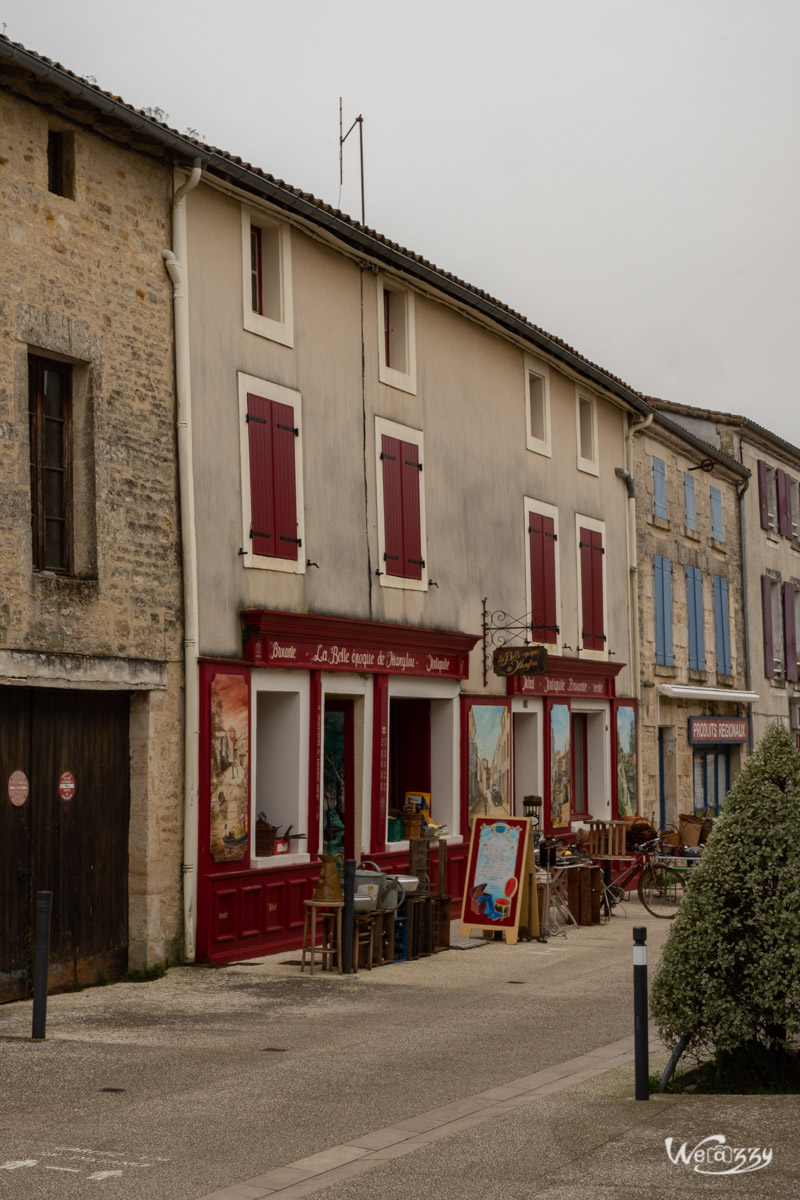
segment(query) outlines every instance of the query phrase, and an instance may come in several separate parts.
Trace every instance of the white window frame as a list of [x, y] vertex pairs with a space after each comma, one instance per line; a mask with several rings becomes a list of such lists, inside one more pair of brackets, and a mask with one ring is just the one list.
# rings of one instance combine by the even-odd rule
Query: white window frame
[[[425, 483], [424, 468], [425, 462], [424, 441], [422, 431], [379, 417], [375, 417], [375, 447], [378, 545], [379, 579], [380, 586], [404, 590], [424, 592], [428, 590], [428, 563], [425, 506]], [[385, 519], [382, 464], [381, 459], [383, 434], [390, 437], [416, 442], [423, 470], [420, 474], [420, 540], [422, 557], [425, 563], [421, 570], [421, 580], [388, 575], [384, 569], [385, 562], [384, 555], [386, 546], [385, 535]]]
[[[526, 433], [528, 450], [552, 458], [550, 408], [550, 374], [548, 365], [528, 355], [524, 355]], [[541, 380], [542, 388], [544, 427], [545, 438], [541, 439], [533, 436], [531, 414], [531, 375]]]
[[[597, 661], [607, 661], [609, 657], [609, 648], [610, 638], [608, 622], [608, 571], [607, 567], [608, 549], [606, 522], [575, 513], [576, 587], [576, 604], [578, 621], [576, 633], [576, 646], [580, 647], [581, 658]], [[604, 551], [603, 558], [603, 627], [606, 639], [602, 650], [589, 650], [582, 647], [583, 614], [582, 609], [582, 584], [580, 538], [581, 527], [601, 533]]]
[[[576, 434], [577, 452], [577, 467], [580, 471], [597, 476], [599, 475], [599, 464], [597, 418], [597, 398], [587, 390], [576, 386], [575, 393]], [[582, 454], [582, 447], [580, 414], [582, 402], [588, 402], [591, 406], [593, 458], [584, 458]]]
[[[302, 671], [284, 671], [272, 669], [268, 671], [253, 671], [251, 678], [251, 722], [250, 767], [251, 771], [250, 828], [251, 868], [280, 868], [309, 862], [318, 849], [307, 841], [305, 850], [287, 854], [262, 857], [257, 856], [255, 831], [258, 812], [263, 808], [269, 820], [271, 814], [259, 794], [260, 786], [272, 777], [275, 765], [269, 760], [262, 769], [259, 765], [260, 749], [268, 738], [258, 720], [259, 696], [296, 695], [298, 720], [296, 746], [283, 748], [284, 767], [290, 768], [292, 785], [280, 788], [286, 799], [286, 808], [282, 816], [287, 814], [296, 827], [305, 828], [306, 820], [309, 775], [310, 711], [309, 673]], [[291, 843], [300, 846], [304, 843]]]
[[[246, 205], [241, 205], [242, 245], [243, 328], [249, 332], [289, 347], [293, 347], [293, 307], [291, 253], [291, 230], [288, 224], [275, 221], [262, 212]], [[278, 230], [281, 318], [277, 320], [255, 312], [252, 307], [251, 270], [251, 244], [250, 237], [251, 225], [263, 230]]]
[[783, 584], [781, 579], [770, 576], [770, 610], [772, 629], [773, 657], [773, 678], [778, 681], [782, 681], [786, 679], [785, 656], [785, 639], [783, 605]]
[[558, 630], [556, 643], [536, 642], [531, 629], [529, 631], [532, 641], [536, 644], [544, 645], [550, 653], [561, 655], [562, 651], [563, 623], [561, 601], [560, 574], [560, 553], [559, 512], [558, 508], [526, 496], [524, 500], [525, 534], [525, 559], [526, 613], [532, 613], [531, 563], [530, 558], [530, 535], [527, 531], [531, 512], [553, 519], [555, 533], [557, 538], [555, 560], [556, 618]]
[[[305, 574], [307, 557], [304, 524], [304, 505], [302, 459], [302, 447], [303, 431], [300, 392], [242, 372], [238, 372], [241, 480], [242, 532], [241, 563], [246, 568], [264, 569], [296, 574]], [[293, 407], [294, 421], [299, 432], [295, 439], [295, 479], [297, 528], [300, 544], [296, 561], [276, 558], [254, 554], [251, 548], [250, 530], [251, 526], [250, 452], [247, 422], [247, 393], [253, 393]]]
[[[417, 395], [415, 335], [415, 294], [406, 287], [395, 282], [390, 278], [379, 275], [377, 281], [377, 310], [379, 378], [382, 383], [407, 393]], [[405, 297], [405, 351], [406, 371], [400, 371], [389, 366], [386, 359], [384, 313], [384, 288], [394, 296]]]

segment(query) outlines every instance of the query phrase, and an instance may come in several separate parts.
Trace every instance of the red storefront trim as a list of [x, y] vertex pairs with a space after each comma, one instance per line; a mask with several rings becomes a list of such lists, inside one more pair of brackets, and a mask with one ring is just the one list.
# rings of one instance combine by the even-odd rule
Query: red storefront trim
[[548, 666], [545, 674], [511, 676], [507, 678], [507, 695], [530, 695], [559, 697], [610, 698], [615, 697], [615, 680], [625, 664], [548, 655]]
[[241, 614], [245, 660], [257, 666], [380, 674], [396, 674], [438, 678], [464, 679], [468, 676], [470, 652], [478, 640], [478, 635], [324, 616], [249, 609]]
[[388, 802], [388, 749], [389, 727], [389, 681], [387, 675], [376, 675], [373, 684], [373, 734], [372, 757], [372, 778], [370, 847], [372, 855], [385, 852]]

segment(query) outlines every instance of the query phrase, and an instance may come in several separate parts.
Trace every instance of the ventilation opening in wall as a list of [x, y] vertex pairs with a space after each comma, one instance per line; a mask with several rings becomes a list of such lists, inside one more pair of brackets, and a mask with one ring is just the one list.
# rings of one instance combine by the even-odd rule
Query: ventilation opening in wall
[[48, 133], [47, 153], [48, 167], [48, 191], [53, 194], [62, 196], [74, 200], [74, 133], [50, 129]]

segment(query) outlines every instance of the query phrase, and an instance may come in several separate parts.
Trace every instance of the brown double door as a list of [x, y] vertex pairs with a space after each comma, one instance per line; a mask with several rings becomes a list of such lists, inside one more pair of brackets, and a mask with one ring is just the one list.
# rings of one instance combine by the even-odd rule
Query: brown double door
[[129, 777], [129, 695], [122, 693], [0, 687], [0, 1001], [22, 997], [30, 992], [37, 891], [53, 892], [50, 950], [50, 987], [60, 988], [95, 982], [102, 970], [112, 979], [127, 966]]

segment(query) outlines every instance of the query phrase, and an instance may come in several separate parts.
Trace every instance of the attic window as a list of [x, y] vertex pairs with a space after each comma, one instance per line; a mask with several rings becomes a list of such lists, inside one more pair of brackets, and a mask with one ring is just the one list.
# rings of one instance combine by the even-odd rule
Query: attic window
[[52, 194], [63, 196], [74, 200], [74, 133], [49, 130], [47, 150], [48, 172], [48, 191]]

